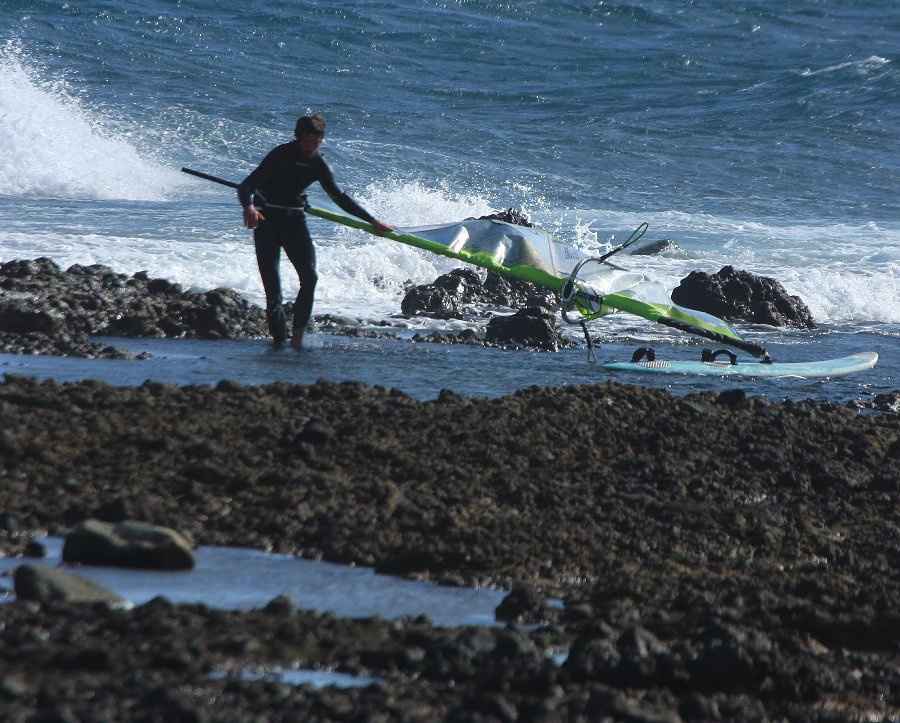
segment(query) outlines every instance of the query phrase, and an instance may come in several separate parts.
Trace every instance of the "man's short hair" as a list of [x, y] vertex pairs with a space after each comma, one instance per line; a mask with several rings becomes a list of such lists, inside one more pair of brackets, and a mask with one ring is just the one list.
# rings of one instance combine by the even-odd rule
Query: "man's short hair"
[[301, 116], [297, 121], [295, 131], [295, 137], [299, 139], [303, 135], [311, 134], [324, 139], [325, 131], [325, 122], [323, 117], [317, 114]]

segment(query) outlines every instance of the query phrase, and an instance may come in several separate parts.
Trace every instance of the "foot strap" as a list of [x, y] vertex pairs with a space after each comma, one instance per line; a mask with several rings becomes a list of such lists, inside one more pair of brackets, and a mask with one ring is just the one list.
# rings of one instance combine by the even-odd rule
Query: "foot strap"
[[650, 362], [655, 361], [656, 357], [655, 352], [651, 347], [643, 347], [637, 349], [633, 354], [631, 361], [633, 363], [639, 362], [645, 359]]
[[719, 356], [725, 355], [729, 357], [731, 366], [737, 363], [737, 358], [735, 354], [729, 350], [725, 349], [720, 349], [713, 352], [709, 349], [705, 349], [702, 351], [701, 360], [704, 362], [715, 362]]

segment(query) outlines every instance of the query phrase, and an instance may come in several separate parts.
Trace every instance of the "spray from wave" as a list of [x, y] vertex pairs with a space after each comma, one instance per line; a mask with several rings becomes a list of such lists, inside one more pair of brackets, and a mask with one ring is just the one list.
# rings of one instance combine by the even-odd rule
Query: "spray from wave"
[[86, 107], [70, 90], [64, 80], [44, 77], [40, 70], [30, 65], [25, 53], [13, 42], [0, 49], [0, 145], [5, 150], [0, 158], [0, 195], [110, 200], [117, 199], [140, 201], [164, 200], [177, 180], [177, 175], [141, 152], [127, 135], [110, 133], [107, 129], [112, 123]]

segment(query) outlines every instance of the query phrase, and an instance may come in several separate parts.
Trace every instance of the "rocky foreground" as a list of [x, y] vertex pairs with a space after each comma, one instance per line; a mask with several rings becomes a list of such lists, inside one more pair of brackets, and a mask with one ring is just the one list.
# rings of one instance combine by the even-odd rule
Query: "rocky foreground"
[[[284, 596], [253, 612], [227, 612], [157, 600], [133, 609], [41, 598], [0, 604], [0, 721], [586, 720], [899, 720], [900, 711], [900, 418], [890, 401], [875, 415], [833, 405], [746, 398], [740, 390], [675, 398], [663, 390], [604, 384], [560, 389], [532, 388], [502, 399], [463, 398], [447, 392], [425, 403], [394, 390], [351, 384], [183, 387], [150, 382], [124, 390], [93, 381], [66, 385], [7, 375], [0, 387], [0, 553], [35, 555], [34, 534], [63, 535], [89, 520], [153, 524], [177, 530], [193, 545], [240, 545], [375, 567], [379, 572], [468, 585], [498, 585], [512, 591], [498, 610], [498, 627], [438, 629], [426, 619], [345, 620], [295, 609]], [[196, 294], [142, 273], [127, 277], [101, 266], [59, 268], [49, 259], [0, 263], [0, 350], [113, 357], [122, 352], [91, 342], [92, 334], [238, 337], [264, 335], [264, 313], [227, 289]], [[352, 689], [299, 687], [240, 674], [295, 667], [330, 669], [378, 678], [374, 685]], [[474, 282], [457, 274], [415, 294], [421, 303], [466, 304]], [[552, 325], [541, 311], [515, 323], [532, 339], [535, 319]]]
[[[867, 414], [831, 405], [745, 399], [740, 392], [673, 397], [664, 391], [608, 384], [560, 389], [532, 388], [502, 399], [467, 399], [448, 393], [424, 403], [392, 390], [353, 384], [181, 387], [152, 383], [125, 390], [91, 382], [64, 385], [9, 376], [0, 387], [0, 479], [4, 503], [0, 526], [4, 549], [14, 554], [34, 532], [61, 534], [84, 519], [137, 520], [178, 529], [195, 544], [230, 544], [277, 550], [456, 584], [498, 584], [514, 590], [500, 616], [542, 625], [442, 630], [422, 619], [348, 621], [292, 609], [290, 600], [276, 599], [264, 610], [244, 614], [155, 601], [130, 611], [95, 605], [19, 602], [0, 605], [0, 704], [8, 719], [75, 720], [874, 720], [896, 719], [900, 697], [900, 463], [900, 416]], [[313, 689], [212, 673], [288, 666], [327, 668], [379, 677], [381, 682], [363, 689]], [[562, 610], [547, 604], [548, 595], [563, 599]], [[549, 655], [569, 651], [562, 665]]]

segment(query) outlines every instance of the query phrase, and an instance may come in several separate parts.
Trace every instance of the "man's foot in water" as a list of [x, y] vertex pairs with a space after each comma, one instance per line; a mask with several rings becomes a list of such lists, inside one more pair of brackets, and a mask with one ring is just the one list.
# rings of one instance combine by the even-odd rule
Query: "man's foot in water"
[[270, 332], [272, 335], [274, 343], [279, 346], [285, 343], [287, 336], [287, 322], [284, 307], [280, 305], [268, 312], [267, 319]]
[[293, 348], [298, 349], [303, 349], [303, 338], [305, 329], [298, 327], [294, 327], [291, 340], [291, 344]]

